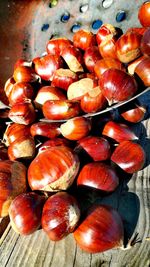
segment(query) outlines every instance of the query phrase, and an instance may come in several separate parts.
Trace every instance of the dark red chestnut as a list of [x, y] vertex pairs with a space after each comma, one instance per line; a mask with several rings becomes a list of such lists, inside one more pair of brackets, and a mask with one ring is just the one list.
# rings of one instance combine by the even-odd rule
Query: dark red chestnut
[[11, 106], [17, 103], [21, 103], [25, 102], [29, 99], [33, 99], [34, 95], [34, 90], [32, 86], [28, 83], [22, 82], [19, 82], [15, 83], [8, 98], [9, 100], [9, 102]]
[[141, 42], [141, 49], [142, 53], [146, 56], [150, 56], [150, 28], [148, 28], [143, 35]]
[[130, 99], [136, 92], [137, 90], [137, 85], [134, 78], [125, 72], [121, 70], [112, 68], [105, 71], [101, 76], [100, 81], [99, 79], [99, 84], [103, 94], [108, 101], [109, 103], [109, 105], [122, 101]]
[[127, 121], [134, 123], [137, 123], [143, 120], [144, 117], [146, 112], [146, 108], [145, 107], [136, 105], [136, 106], [126, 111], [121, 113], [120, 115]]
[[67, 193], [65, 192], [60, 192], [50, 197], [49, 198], [46, 202], [43, 209], [42, 220], [42, 227], [50, 239], [51, 240], [56, 241], [60, 240], [72, 232], [73, 232], [78, 223], [80, 216], [80, 211], [79, 206], [75, 198]]
[[88, 135], [91, 129], [91, 122], [88, 118], [82, 117], [75, 117], [70, 119], [66, 122], [61, 124], [60, 129], [62, 135], [66, 138], [70, 140], [79, 140], [84, 137]]
[[94, 161], [101, 161], [109, 159], [111, 154], [110, 144], [109, 143], [105, 138], [94, 136], [88, 136], [83, 138], [78, 141], [79, 145], [80, 146], [91, 156]]
[[4, 142], [6, 146], [8, 146], [17, 139], [18, 139], [23, 136], [30, 136], [30, 127], [26, 125], [14, 123], [10, 124], [9, 124], [4, 133], [3, 138], [3, 142]]
[[24, 192], [26, 192], [27, 188], [26, 177], [26, 168], [22, 163], [15, 161], [6, 160], [4, 161], [0, 161], [0, 217], [4, 217], [8, 215], [8, 211], [11, 203], [14, 198], [18, 195]]
[[16, 68], [15, 69], [13, 75], [14, 80], [17, 82], [26, 82], [28, 83], [37, 81], [39, 78], [39, 77], [34, 71], [31, 67], [27, 66], [23, 66], [21, 65]]
[[150, 86], [150, 58], [148, 57], [144, 57], [146, 58], [143, 58], [137, 66], [136, 65], [135, 72], [142, 81], [143, 82], [145, 86]]
[[118, 145], [113, 153], [111, 157], [111, 160], [127, 173], [134, 173], [142, 169], [145, 163], [146, 157], [145, 153], [143, 149], [140, 145], [135, 143], [131, 141], [124, 141]]
[[28, 181], [31, 188], [33, 190], [55, 191], [66, 190], [73, 182], [76, 176], [79, 169], [79, 161], [78, 157], [75, 152], [74, 152], [69, 148], [65, 146], [55, 146], [43, 151], [37, 155], [33, 161], [31, 163], [28, 169]]
[[44, 104], [47, 100], [65, 100], [66, 98], [65, 94], [62, 91], [62, 90], [56, 87], [50, 86], [43, 86], [38, 92], [35, 99], [35, 104], [39, 107]]
[[42, 57], [38, 57], [33, 60], [34, 64], [35, 71], [43, 80], [50, 81], [53, 79], [54, 72], [58, 69], [62, 67], [63, 63], [62, 64], [62, 59], [57, 55], [51, 55], [49, 54]]
[[60, 136], [60, 123], [52, 123], [42, 122], [39, 122], [32, 124], [30, 128], [30, 132], [33, 137], [38, 136], [43, 136], [49, 138], [56, 138], [59, 134]]
[[43, 105], [43, 109], [42, 107], [43, 113], [45, 118], [52, 120], [61, 120], [70, 119], [70, 118], [78, 116], [81, 110], [80, 108], [80, 104], [77, 102], [75, 102], [67, 100], [47, 100]]
[[69, 69], [65, 69], [61, 68], [57, 70], [56, 70], [54, 74], [52, 82], [52, 86], [55, 86], [65, 90], [66, 92], [67, 90], [69, 86], [69, 85], [78, 80], [78, 75], [74, 72]]
[[95, 36], [92, 32], [82, 29], [78, 30], [75, 34], [74, 32], [73, 38], [73, 42], [74, 46], [79, 48], [83, 50], [85, 50], [89, 47], [97, 45], [96, 44], [96, 40]]
[[33, 106], [30, 102], [25, 102], [27, 103], [17, 103], [12, 106], [9, 112], [8, 117], [14, 122], [20, 124], [28, 125], [34, 122], [36, 117], [36, 115], [35, 110]]
[[110, 166], [104, 163], [98, 162], [94, 162], [84, 165], [84, 166], [80, 172], [78, 177], [77, 180], [77, 184], [78, 186], [82, 185], [90, 187], [97, 189], [99, 189], [105, 192], [110, 192], [114, 191], [119, 184], [119, 179], [114, 169]]
[[103, 205], [94, 205], [88, 210], [87, 214], [84, 219], [73, 233], [75, 239], [80, 248], [87, 252], [92, 253], [97, 253], [105, 251], [114, 248], [122, 247], [123, 245], [124, 233], [123, 224], [120, 216], [116, 210], [109, 206]]
[[150, 27], [150, 1], [146, 1], [142, 4], [141, 5], [138, 11], [138, 18], [140, 22], [143, 27]]
[[23, 159], [30, 159], [34, 157], [35, 153], [35, 144], [34, 139], [30, 136], [22, 135], [24, 136], [21, 136], [11, 143], [8, 148], [8, 156], [10, 160]]
[[106, 136], [111, 138], [120, 143], [121, 142], [127, 140], [134, 140], [138, 139], [136, 135], [134, 133], [127, 125], [118, 123], [113, 121], [110, 121], [106, 123], [103, 129], [103, 130], [102, 134]]
[[88, 47], [85, 51], [84, 56], [84, 62], [89, 72], [94, 72], [94, 67], [97, 61], [101, 59], [102, 58], [99, 52], [99, 50], [97, 46], [92, 46]]
[[9, 210], [9, 214], [11, 225], [15, 232], [16, 232], [23, 235], [27, 235], [31, 234], [37, 230], [40, 226], [41, 224], [42, 210], [44, 203], [44, 197], [39, 195], [38, 194], [33, 192], [28, 192], [30, 193], [24, 193], [17, 196], [11, 203]]

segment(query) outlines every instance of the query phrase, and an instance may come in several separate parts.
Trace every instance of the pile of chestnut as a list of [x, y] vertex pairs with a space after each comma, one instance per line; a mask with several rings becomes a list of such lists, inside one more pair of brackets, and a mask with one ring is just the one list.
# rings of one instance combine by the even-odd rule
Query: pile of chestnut
[[[84, 250], [91, 253], [101, 252], [110, 249], [123, 246], [124, 238], [124, 232], [123, 221], [117, 210], [107, 205], [94, 204], [83, 213], [79, 202], [76, 198], [76, 193], [82, 186], [86, 193], [87, 188], [98, 190], [104, 194], [110, 194], [118, 187], [120, 178], [118, 170], [122, 169], [124, 173], [132, 174], [144, 168], [146, 157], [144, 150], [138, 142], [138, 138], [130, 128], [128, 123], [137, 123], [143, 119], [146, 111], [145, 107], [136, 105], [120, 114], [123, 122], [117, 122], [110, 116], [106, 116], [102, 128], [97, 121], [101, 122], [101, 116], [96, 120], [89, 116], [83, 116], [87, 113], [93, 113], [105, 109], [109, 106], [122, 101], [127, 100], [150, 85], [150, 1], [144, 2], [137, 13], [142, 26], [138, 28], [130, 28], [123, 34], [121, 30], [109, 24], [103, 24], [96, 34], [81, 29], [74, 33], [72, 41], [66, 38], [56, 38], [49, 40], [46, 46], [46, 52], [40, 57], [34, 58], [31, 62], [21, 59], [16, 62], [12, 76], [6, 81], [4, 89], [8, 102], [5, 109], [0, 111], [0, 116], [3, 123], [1, 130], [2, 139], [0, 145], [0, 218], [4, 217], [9, 215], [11, 224], [14, 230], [20, 234], [27, 235], [42, 227], [52, 241], [60, 240], [72, 232], [77, 243]], [[76, 192], [72, 195], [66, 191], [74, 185]]]

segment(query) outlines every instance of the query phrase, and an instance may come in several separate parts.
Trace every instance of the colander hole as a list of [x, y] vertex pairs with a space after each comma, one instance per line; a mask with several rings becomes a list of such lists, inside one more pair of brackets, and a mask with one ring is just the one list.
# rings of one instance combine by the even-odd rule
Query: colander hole
[[42, 28], [41, 26], [41, 31], [45, 31], [44, 32], [48, 30], [49, 26], [48, 22], [47, 24], [43, 24]]
[[87, 4], [83, 4], [85, 5], [81, 5], [79, 9], [81, 13], [83, 13], [87, 12], [87, 11], [89, 7], [89, 5]]
[[126, 19], [126, 12], [124, 10], [120, 10], [117, 14], [116, 17], [116, 21], [119, 22], [120, 22]]
[[61, 17], [61, 22], [65, 23], [69, 21], [68, 20], [70, 19], [70, 13], [69, 12], [65, 12]]
[[112, 0], [103, 0], [102, 3], [103, 8], [108, 8], [112, 5], [114, 1]]
[[49, 8], [53, 8], [54, 7], [58, 4], [58, 0], [51, 0], [49, 4]]
[[81, 24], [77, 23], [75, 24], [71, 27], [71, 32], [75, 33], [76, 32], [81, 28]]
[[102, 20], [96, 20], [94, 21], [93, 21], [92, 25], [92, 29], [95, 30], [99, 29], [102, 25], [103, 24]]

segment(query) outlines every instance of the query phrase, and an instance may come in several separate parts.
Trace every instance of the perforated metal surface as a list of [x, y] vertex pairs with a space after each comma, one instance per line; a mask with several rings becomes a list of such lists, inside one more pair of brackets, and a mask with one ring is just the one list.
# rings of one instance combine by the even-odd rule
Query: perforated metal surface
[[[136, 27], [140, 26], [138, 19], [138, 7], [145, 1], [139, 0], [127, 0], [125, 1], [119, 0], [47, 0], [0, 0], [0, 36], [1, 40], [0, 59], [0, 87], [12, 73], [13, 66], [17, 59], [23, 57], [29, 60], [36, 56], [40, 55], [44, 52], [47, 41], [54, 35], [65, 36], [71, 39], [73, 35], [72, 28], [74, 25], [76, 31], [79, 27], [90, 30], [95, 33], [102, 23], [111, 23], [115, 26], [120, 27], [125, 31], [127, 28], [135, 26]], [[116, 21], [116, 16], [121, 11], [125, 11], [125, 15], [122, 19], [120, 14], [119, 16], [119, 22]]]

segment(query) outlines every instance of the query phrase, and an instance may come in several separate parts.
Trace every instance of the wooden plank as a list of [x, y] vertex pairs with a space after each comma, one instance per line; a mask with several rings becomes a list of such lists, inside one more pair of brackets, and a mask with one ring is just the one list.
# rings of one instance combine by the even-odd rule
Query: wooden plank
[[30, 267], [34, 266], [39, 267], [43, 266], [45, 267], [49, 266], [54, 267], [100, 267], [98, 266], [107, 267], [109, 266], [114, 267], [148, 267], [150, 264], [150, 241], [146, 238], [150, 236], [150, 169], [149, 165], [150, 161], [150, 120], [148, 119], [132, 128], [139, 137], [142, 145], [146, 152], [147, 156], [146, 165], [144, 169], [133, 175], [131, 179], [122, 176], [120, 185], [115, 192], [106, 197], [101, 198], [98, 193], [94, 193], [94, 197], [97, 202], [110, 204], [114, 207], [117, 208], [123, 219], [128, 237], [133, 237], [135, 232], [138, 232], [142, 242], [137, 244], [129, 250], [122, 250], [116, 249], [97, 254], [90, 254], [82, 251], [76, 244], [72, 235], [70, 235], [62, 241], [56, 242], [49, 241], [45, 233], [41, 230], [29, 236], [20, 236], [13, 231], [9, 226], [2, 237], [2, 241], [0, 249], [0, 266], [15, 267]]

